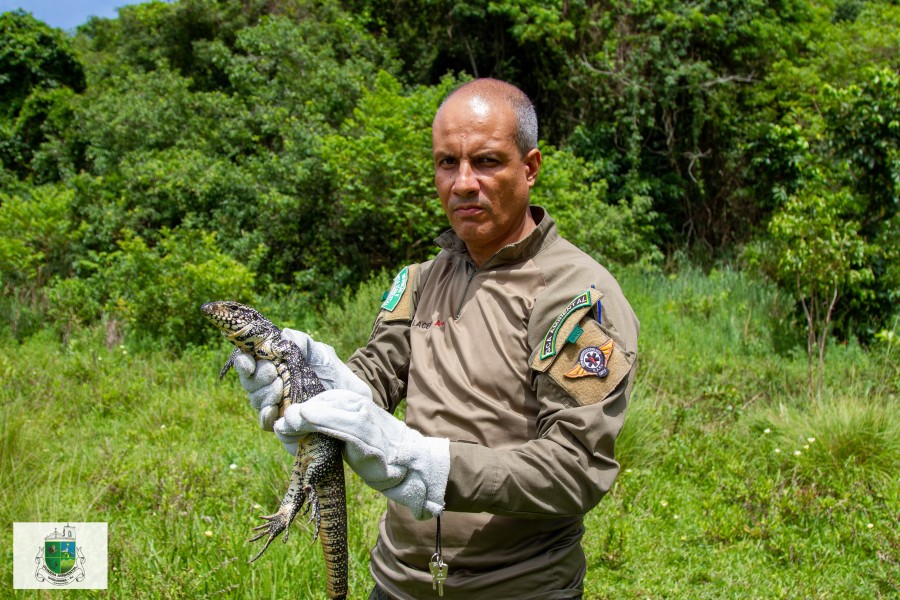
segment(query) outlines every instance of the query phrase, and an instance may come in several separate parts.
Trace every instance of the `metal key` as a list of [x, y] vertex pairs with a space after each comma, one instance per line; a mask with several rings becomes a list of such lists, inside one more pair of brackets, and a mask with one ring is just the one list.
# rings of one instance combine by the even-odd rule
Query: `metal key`
[[448, 567], [440, 555], [435, 554], [429, 564], [429, 568], [433, 579], [433, 589], [437, 589], [439, 597], [443, 597], [443, 586], [448, 574]]

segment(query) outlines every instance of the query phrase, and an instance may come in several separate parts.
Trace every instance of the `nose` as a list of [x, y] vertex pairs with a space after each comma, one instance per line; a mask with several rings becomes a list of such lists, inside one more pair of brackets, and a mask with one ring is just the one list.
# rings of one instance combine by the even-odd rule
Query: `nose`
[[478, 183], [476, 175], [469, 161], [465, 160], [459, 163], [452, 191], [455, 195], [464, 197], [476, 194], [478, 190]]

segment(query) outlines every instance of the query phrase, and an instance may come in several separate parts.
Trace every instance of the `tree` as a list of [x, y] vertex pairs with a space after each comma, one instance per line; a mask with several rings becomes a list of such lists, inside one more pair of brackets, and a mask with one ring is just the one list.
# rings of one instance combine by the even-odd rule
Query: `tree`
[[872, 270], [866, 265], [867, 243], [860, 233], [860, 223], [855, 217], [855, 199], [848, 189], [832, 189], [827, 179], [823, 177], [790, 197], [786, 203], [773, 217], [768, 228], [771, 244], [770, 262], [776, 281], [784, 287], [792, 290], [803, 309], [807, 325], [807, 349], [809, 361], [809, 391], [818, 399], [821, 394], [827, 338], [836, 305], [841, 296], [849, 288], [872, 280]]
[[897, 246], [900, 220], [900, 75], [894, 70], [883, 68], [864, 70], [860, 83], [841, 88], [826, 86], [823, 105], [830, 150], [836, 160], [847, 165], [847, 182], [860, 204], [857, 214], [861, 234], [871, 246], [868, 260], [874, 274], [871, 285], [862, 290], [851, 290], [849, 315], [862, 326], [860, 331], [866, 339], [890, 323], [900, 297], [900, 259]]
[[[60, 115], [69, 109], [72, 92], [81, 93], [86, 85], [84, 70], [72, 47], [72, 41], [60, 30], [52, 28], [23, 11], [19, 10], [0, 14], [0, 165], [15, 172], [20, 179], [26, 179], [32, 172], [32, 160], [40, 145], [65, 125]], [[46, 165], [40, 179], [53, 180], [59, 176], [51, 165]]]
[[49, 88], [70, 87], [76, 92], [82, 92], [85, 86], [85, 78], [82, 65], [73, 53], [71, 41], [61, 30], [52, 28], [21, 10], [0, 14], [0, 117], [11, 118], [17, 114], [25, 100], [35, 88]]

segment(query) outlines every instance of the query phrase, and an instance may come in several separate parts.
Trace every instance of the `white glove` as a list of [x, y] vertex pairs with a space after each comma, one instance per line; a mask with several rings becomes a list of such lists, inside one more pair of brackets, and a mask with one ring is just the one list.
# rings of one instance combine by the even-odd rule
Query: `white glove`
[[[272, 432], [274, 423], [278, 416], [278, 409], [284, 384], [277, 376], [274, 364], [268, 360], [256, 360], [251, 354], [240, 352], [235, 355], [233, 366], [239, 377], [241, 384], [248, 393], [251, 405], [259, 414], [260, 428]], [[282, 337], [295, 343], [326, 389], [348, 389], [371, 399], [372, 393], [368, 385], [358, 377], [339, 359], [331, 346], [314, 340], [306, 333], [286, 328], [282, 330]]]
[[277, 376], [273, 361], [263, 360], [257, 360], [251, 355], [242, 351], [234, 354], [233, 367], [237, 373], [242, 386], [248, 394], [251, 406], [258, 411], [260, 427], [265, 430], [272, 431], [273, 422], [278, 418], [278, 407], [283, 387], [281, 380]]
[[286, 448], [295, 450], [299, 439], [312, 432], [322, 433], [345, 442], [344, 459], [366, 484], [408, 508], [416, 519], [421, 520], [441, 515], [450, 467], [449, 439], [426, 437], [378, 406], [369, 398], [350, 391], [336, 389], [324, 392], [302, 403], [291, 405], [274, 425], [274, 430]]

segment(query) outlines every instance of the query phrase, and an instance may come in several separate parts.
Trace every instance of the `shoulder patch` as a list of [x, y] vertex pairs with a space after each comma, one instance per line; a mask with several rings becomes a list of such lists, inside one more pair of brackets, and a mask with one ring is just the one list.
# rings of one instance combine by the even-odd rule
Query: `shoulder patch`
[[392, 287], [383, 299], [382, 309], [392, 312], [398, 305], [407, 286], [409, 277], [409, 267], [407, 266], [400, 271], [394, 278]]
[[384, 296], [381, 308], [383, 313], [383, 320], [387, 322], [392, 321], [411, 320], [413, 311], [413, 295], [415, 287], [415, 280], [419, 265], [415, 264], [404, 268], [395, 276], [391, 290]]
[[[543, 372], [549, 364], [549, 359], [556, 355], [560, 347], [564, 346], [569, 340], [585, 313], [603, 297], [602, 293], [595, 289], [588, 289], [568, 303], [561, 314], [557, 317], [542, 339], [540, 350], [532, 367]], [[538, 366], [546, 360], [544, 368]]]
[[589, 405], [602, 401], [613, 391], [628, 374], [634, 361], [634, 355], [616, 347], [613, 341], [592, 317], [583, 324], [584, 332], [575, 343], [566, 344], [553, 361], [547, 373], [552, 379], [581, 405]]

